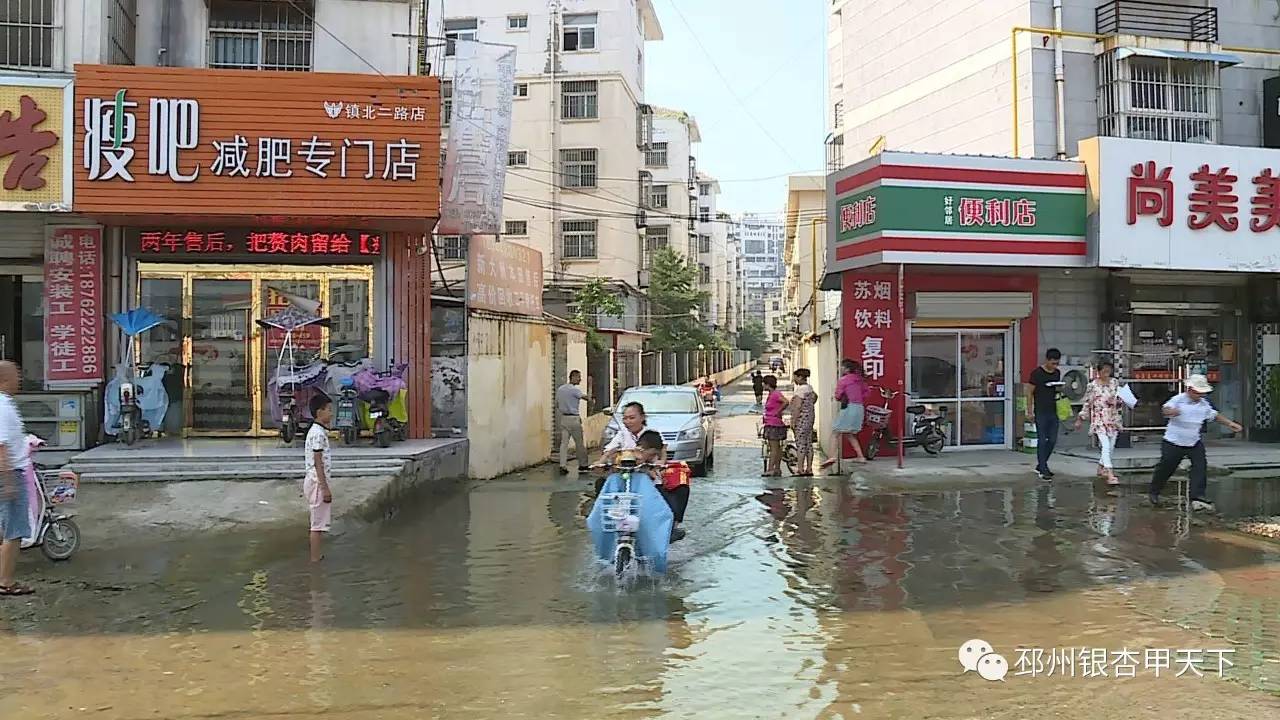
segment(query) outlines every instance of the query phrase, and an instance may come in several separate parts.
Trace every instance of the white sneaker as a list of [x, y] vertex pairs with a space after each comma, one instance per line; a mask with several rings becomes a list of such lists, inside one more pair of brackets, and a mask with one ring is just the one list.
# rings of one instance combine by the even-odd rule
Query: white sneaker
[[1215, 512], [1216, 509], [1213, 503], [1203, 500], [1196, 499], [1198, 500], [1192, 500], [1191, 505], [1192, 512], [1193, 511]]

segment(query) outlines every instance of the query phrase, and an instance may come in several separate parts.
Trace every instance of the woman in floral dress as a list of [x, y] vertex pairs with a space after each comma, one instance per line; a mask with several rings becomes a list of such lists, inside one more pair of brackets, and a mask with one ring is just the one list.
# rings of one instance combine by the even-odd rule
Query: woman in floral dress
[[1104, 477], [1109, 485], [1118, 485], [1119, 481], [1114, 473], [1112, 455], [1118, 435], [1122, 429], [1121, 407], [1123, 403], [1119, 397], [1119, 383], [1114, 377], [1114, 364], [1110, 361], [1102, 361], [1097, 368], [1097, 376], [1089, 383], [1084, 397], [1082, 409], [1076, 421], [1076, 429], [1080, 428], [1084, 422], [1090, 423], [1090, 433], [1097, 436], [1101, 450], [1098, 473], [1099, 477]]
[[800, 368], [794, 371], [793, 378], [794, 385], [790, 408], [791, 423], [797, 450], [797, 464], [796, 475], [804, 477], [813, 475], [814, 446], [813, 439], [815, 415], [816, 392], [809, 383], [810, 371], [804, 368]]

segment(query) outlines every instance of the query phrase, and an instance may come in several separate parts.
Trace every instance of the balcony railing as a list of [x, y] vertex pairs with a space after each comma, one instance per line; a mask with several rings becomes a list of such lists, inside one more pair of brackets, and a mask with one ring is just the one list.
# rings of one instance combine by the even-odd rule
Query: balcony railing
[[1096, 11], [1096, 33], [1103, 35], [1121, 34], [1169, 38], [1183, 40], [1216, 43], [1218, 39], [1218, 17], [1216, 8], [1195, 7], [1140, 0], [1114, 0], [1098, 7]]

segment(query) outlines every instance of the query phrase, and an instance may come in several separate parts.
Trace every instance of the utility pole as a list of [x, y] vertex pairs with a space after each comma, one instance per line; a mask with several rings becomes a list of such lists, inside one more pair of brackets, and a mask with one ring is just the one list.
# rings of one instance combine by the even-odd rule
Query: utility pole
[[563, 278], [562, 251], [559, 228], [560, 218], [560, 185], [562, 181], [561, 164], [559, 159], [560, 143], [559, 131], [560, 119], [559, 96], [557, 81], [559, 62], [561, 8], [560, 0], [549, 0], [549, 25], [547, 71], [550, 77], [549, 103], [550, 117], [550, 159], [553, 169], [551, 189], [550, 234], [553, 281], [557, 283]]

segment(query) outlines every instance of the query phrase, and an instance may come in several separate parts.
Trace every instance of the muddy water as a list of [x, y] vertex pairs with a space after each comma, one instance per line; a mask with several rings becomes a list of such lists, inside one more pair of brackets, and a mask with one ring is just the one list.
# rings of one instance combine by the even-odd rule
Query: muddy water
[[[5, 598], [0, 610], [6, 648], [0, 655], [0, 718], [302, 718], [748, 718], [1277, 717], [1280, 676], [1280, 546], [1207, 532], [1174, 512], [1152, 512], [1130, 497], [1097, 495], [1088, 483], [913, 494], [862, 493], [837, 480], [787, 480], [770, 488], [754, 477], [759, 455], [750, 448], [725, 446], [714, 478], [698, 483], [689, 515], [690, 539], [675, 546], [669, 577], [622, 590], [590, 565], [581, 518], [588, 482], [538, 472], [464, 487], [423, 501], [383, 526], [347, 529], [332, 540], [323, 568], [302, 563], [304, 539], [284, 532], [161, 545], [145, 553], [93, 553], [56, 569], [32, 557], [22, 566], [42, 592], [28, 602]], [[1000, 683], [961, 673], [956, 650], [970, 638], [983, 638], [1015, 664], [1018, 648], [1234, 648], [1228, 679], [1154, 676], [1140, 664], [1135, 679], [1009, 676]]]

